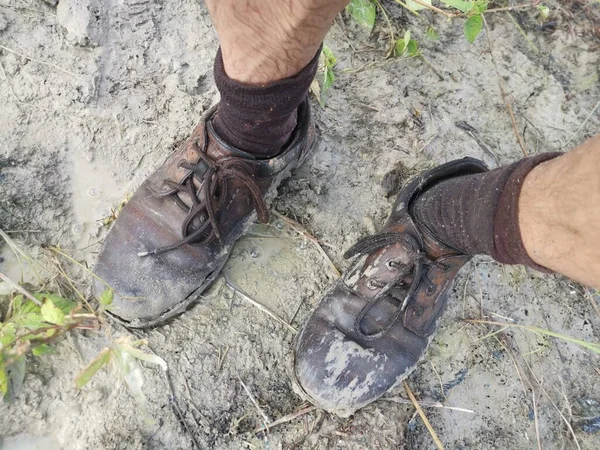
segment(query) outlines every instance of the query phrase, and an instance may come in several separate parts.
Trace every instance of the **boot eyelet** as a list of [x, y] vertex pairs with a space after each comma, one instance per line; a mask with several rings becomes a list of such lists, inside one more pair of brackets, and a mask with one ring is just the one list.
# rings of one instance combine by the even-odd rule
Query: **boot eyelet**
[[430, 285], [426, 287], [425, 293], [429, 296], [433, 295], [436, 291], [436, 287], [434, 285]]
[[443, 273], [446, 273], [450, 271], [450, 265], [446, 264], [441, 264], [440, 267]]
[[366, 284], [367, 288], [371, 290], [375, 290], [380, 288], [380, 286], [378, 286], [374, 280], [370, 279], [369, 279]]
[[397, 262], [392, 260], [389, 261], [385, 263], [386, 268], [390, 271], [396, 271], [398, 267]]

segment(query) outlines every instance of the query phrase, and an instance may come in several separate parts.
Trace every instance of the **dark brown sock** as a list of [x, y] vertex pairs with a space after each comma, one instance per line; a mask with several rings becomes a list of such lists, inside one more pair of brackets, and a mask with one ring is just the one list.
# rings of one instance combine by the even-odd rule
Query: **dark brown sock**
[[518, 201], [525, 176], [538, 164], [561, 155], [561, 153], [545, 153], [536, 156], [523, 159], [513, 164], [497, 168], [488, 172], [453, 178], [440, 182], [422, 194], [414, 203], [412, 211], [419, 225], [425, 227], [443, 243], [466, 254], [486, 254], [500, 262], [510, 264], [523, 264], [541, 270], [546, 270], [534, 262], [526, 252], [521, 236], [518, 218]]
[[212, 123], [216, 132], [226, 143], [260, 158], [267, 158], [277, 155], [287, 144], [297, 124], [297, 110], [308, 94], [308, 90], [317, 70], [320, 50], [310, 63], [295, 76], [265, 85], [249, 85], [230, 79], [225, 72], [220, 48], [214, 63], [214, 78], [221, 97], [218, 112]]

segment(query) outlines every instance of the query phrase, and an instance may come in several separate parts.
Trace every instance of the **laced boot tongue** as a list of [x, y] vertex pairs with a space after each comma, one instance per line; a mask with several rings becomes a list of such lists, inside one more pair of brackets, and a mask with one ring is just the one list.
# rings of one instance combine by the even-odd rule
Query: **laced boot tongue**
[[413, 261], [418, 252], [417, 242], [405, 233], [389, 232], [374, 236], [370, 236], [360, 241], [348, 250], [343, 256], [348, 259], [358, 255], [367, 256], [362, 268], [357, 267], [347, 279], [347, 285], [363, 297], [369, 299], [379, 294], [390, 283], [395, 283], [403, 269], [412, 267]]
[[[251, 165], [252, 157], [244, 153], [219, 142], [218, 146], [209, 139], [210, 134], [205, 128], [204, 139], [197, 138], [189, 144], [198, 147], [191, 153], [197, 156], [193, 163], [185, 158], [179, 161], [178, 166], [189, 173], [179, 182], [165, 179], [164, 183], [172, 188], [170, 195], [174, 198], [179, 207], [187, 213], [181, 227], [182, 239], [174, 244], [144, 252], [140, 252], [138, 256], [147, 256], [151, 254], [159, 254], [174, 250], [186, 244], [204, 244], [215, 238], [221, 241], [220, 217], [219, 213], [228, 194], [229, 180], [235, 180], [236, 185], [246, 188], [254, 205], [259, 219], [264, 223], [268, 223], [268, 210], [261, 190], [254, 175], [254, 166]], [[219, 140], [217, 136], [213, 134], [214, 139]]]
[[428, 283], [427, 277], [423, 266], [433, 264], [420, 249], [420, 245], [415, 238], [406, 233], [394, 232], [388, 232], [363, 239], [345, 253], [345, 257], [360, 255], [368, 255], [361, 268], [357, 267], [345, 281], [348, 286], [367, 301], [365, 305], [356, 317], [354, 328], [355, 333], [366, 341], [378, 339], [386, 333], [395, 325], [402, 315], [410, 299], [414, 294], [423, 280]]

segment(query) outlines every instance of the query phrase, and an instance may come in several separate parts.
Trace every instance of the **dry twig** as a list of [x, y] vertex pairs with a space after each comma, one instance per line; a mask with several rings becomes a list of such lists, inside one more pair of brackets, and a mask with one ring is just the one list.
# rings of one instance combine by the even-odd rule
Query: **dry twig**
[[[475, 414], [475, 411], [469, 409], [457, 407], [449, 406], [443, 404], [438, 402], [420, 402], [420, 407], [431, 408], [438, 408], [445, 409], [467, 413], [471, 414]], [[400, 397], [386, 397], [379, 400], [388, 401], [400, 404], [413, 404], [412, 400], [408, 400]]]
[[[291, 421], [297, 418], [314, 411], [318, 408], [315, 406], [309, 406], [300, 410], [282, 417], [269, 423], [268, 424], [268, 430], [274, 427]], [[267, 426], [263, 424], [263, 426], [254, 430], [254, 434], [267, 430]]]
[[0, 273], [0, 279], [4, 281], [23, 295], [39, 306], [42, 306], [42, 303], [26, 290], [16, 283], [9, 278], [1, 272]]
[[21, 53], [2, 45], [0, 45], [0, 49], [4, 50], [27, 59], [33, 62], [55, 68], [76, 78], [81, 80], [81, 77], [74, 73], [57, 65], [52, 63], [39, 60]]
[[444, 448], [435, 431], [431, 425], [409, 386], [405, 380], [404, 383], [404, 387], [411, 401], [419, 415], [423, 421], [430, 434], [439, 450], [443, 450]]
[[248, 388], [244, 382], [238, 377], [239, 380], [242, 386], [253, 404], [259, 413], [263, 421], [265, 429], [268, 431], [270, 426], [271, 421], [267, 415], [264, 412], [253, 395]]

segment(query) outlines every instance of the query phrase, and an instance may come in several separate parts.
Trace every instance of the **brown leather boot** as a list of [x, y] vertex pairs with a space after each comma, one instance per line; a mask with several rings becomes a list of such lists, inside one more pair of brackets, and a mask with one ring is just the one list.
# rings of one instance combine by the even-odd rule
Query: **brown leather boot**
[[438, 241], [413, 219], [410, 206], [420, 194], [438, 182], [451, 177], [487, 171], [486, 165], [471, 157], [445, 164], [424, 173], [412, 180], [400, 193], [381, 234], [365, 238], [348, 250], [345, 257], [362, 256], [326, 294], [301, 330], [294, 345], [294, 383], [297, 390], [316, 405], [330, 412], [346, 417], [377, 399], [409, 375], [423, 356], [433, 337], [447, 302], [449, 290], [459, 270], [471, 257], [449, 247]]
[[157, 324], [180, 313], [216, 278], [227, 259], [232, 246], [257, 217], [264, 222], [268, 221], [267, 203], [275, 196], [277, 187], [306, 157], [315, 143], [315, 130], [307, 100], [298, 109], [298, 124], [288, 146], [277, 157], [261, 160], [228, 145], [216, 135], [211, 123], [218, 106], [208, 112], [185, 143], [169, 157], [159, 169], [147, 178], [121, 212], [106, 238], [94, 271], [105, 283], [95, 280], [94, 291], [97, 298], [106, 288], [106, 283], [114, 289], [115, 296], [109, 312], [127, 325], [133, 327], [144, 327]]

